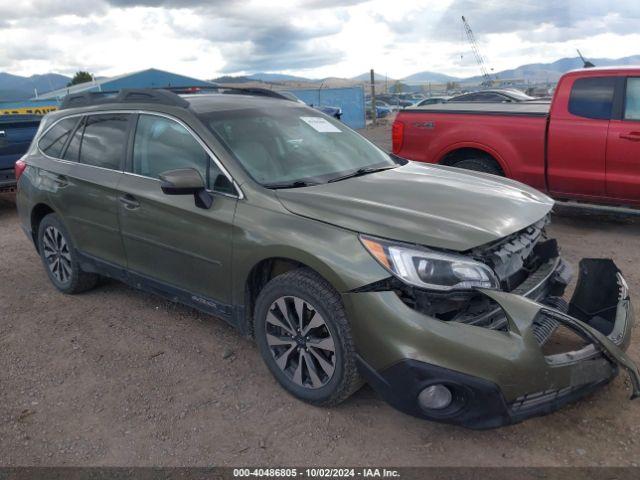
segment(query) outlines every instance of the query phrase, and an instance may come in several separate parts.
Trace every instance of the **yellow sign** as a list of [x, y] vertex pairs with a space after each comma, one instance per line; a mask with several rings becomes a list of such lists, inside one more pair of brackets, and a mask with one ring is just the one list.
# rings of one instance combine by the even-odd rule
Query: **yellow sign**
[[57, 110], [57, 106], [36, 106], [32, 107], [28, 107], [5, 109], [0, 109], [0, 115], [38, 115], [42, 116], [52, 111]]

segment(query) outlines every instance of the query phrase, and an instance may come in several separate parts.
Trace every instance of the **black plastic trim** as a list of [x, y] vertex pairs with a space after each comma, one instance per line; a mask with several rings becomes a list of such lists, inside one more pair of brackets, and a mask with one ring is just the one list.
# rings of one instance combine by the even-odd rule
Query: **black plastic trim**
[[189, 102], [175, 93], [165, 89], [152, 89], [123, 89], [114, 95], [114, 92], [84, 92], [76, 94], [70, 94], [64, 97], [60, 106], [59, 110], [82, 107], [110, 104], [133, 103], [156, 104], [166, 105], [184, 108], [189, 108]]
[[[439, 422], [460, 425], [475, 429], [489, 429], [512, 423], [506, 402], [498, 386], [489, 381], [444, 368], [411, 359], [405, 359], [379, 373], [358, 356], [357, 361], [360, 372], [379, 395], [395, 408], [412, 416]], [[417, 400], [418, 395], [425, 387], [436, 383], [446, 384], [453, 392], [457, 402], [456, 408], [452, 410], [446, 409], [441, 412], [435, 411], [427, 412], [420, 407]]]
[[[393, 407], [407, 414], [423, 419], [462, 426], [473, 429], [489, 429], [521, 422], [526, 419], [550, 413], [591, 393], [609, 382], [618, 372], [617, 368], [613, 368], [612, 375], [596, 382], [580, 386], [565, 394], [527, 408], [520, 408], [515, 412], [506, 401], [499, 386], [491, 381], [452, 370], [411, 359], [404, 359], [379, 373], [362, 358], [358, 354], [357, 361], [359, 371], [376, 392]], [[426, 412], [418, 405], [417, 397], [421, 390], [434, 383], [446, 384], [454, 393], [454, 397], [458, 403], [457, 408]]]
[[194, 294], [188, 291], [136, 272], [131, 271], [124, 267], [103, 260], [82, 252], [76, 251], [80, 261], [80, 266], [83, 271], [99, 274], [122, 282], [134, 288], [158, 295], [172, 301], [183, 304], [222, 319], [231, 325], [243, 331], [242, 325], [244, 309], [240, 307], [236, 307], [198, 294]]
[[627, 77], [620, 76], [616, 78], [614, 94], [611, 115], [611, 119], [618, 120], [623, 120], [624, 115], [625, 103], [625, 99], [626, 85]]

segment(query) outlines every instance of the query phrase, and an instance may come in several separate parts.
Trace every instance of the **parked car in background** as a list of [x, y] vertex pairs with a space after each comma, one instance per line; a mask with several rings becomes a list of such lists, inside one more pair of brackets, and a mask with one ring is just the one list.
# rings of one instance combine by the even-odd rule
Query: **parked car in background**
[[[339, 120], [341, 120], [343, 113], [342, 109], [340, 107], [330, 106], [320, 105], [322, 106], [310, 105], [312, 107], [322, 112]], [[290, 100], [305, 104], [302, 100], [301, 100], [293, 93], [289, 91], [279, 91], [277, 92]]]
[[556, 198], [611, 204], [640, 206], [640, 67], [617, 68], [584, 68], [561, 76], [551, 104], [526, 102], [510, 104], [492, 104], [453, 102], [404, 110], [399, 113], [393, 126], [393, 153], [409, 159], [458, 167], [512, 178], [549, 193]]
[[339, 120], [340, 120], [343, 114], [343, 110], [339, 107], [322, 105], [323, 106], [312, 106], [316, 109], [326, 114]]
[[[394, 110], [384, 102], [380, 101], [376, 101], [376, 118], [384, 118], [392, 114]], [[370, 119], [372, 115], [371, 101], [370, 101], [365, 104], [366, 117]]]
[[[28, 153], [17, 164], [18, 182], [17, 205], [22, 228], [37, 250], [47, 276], [56, 289], [70, 295], [96, 287], [100, 276], [110, 277], [201, 310], [226, 321], [256, 342], [265, 364], [282, 387], [296, 398], [322, 407], [339, 404], [361, 387], [364, 379], [396, 408], [421, 418], [479, 428], [492, 428], [548, 413], [603, 386], [621, 370], [629, 372], [634, 397], [640, 394], [640, 374], [625, 352], [632, 334], [632, 313], [626, 282], [612, 260], [583, 259], [573, 301], [568, 306], [559, 299], [570, 279], [569, 269], [560, 257], [557, 244], [544, 233], [553, 201], [534, 189], [507, 179], [407, 161], [386, 153], [338, 121], [298, 103], [253, 93], [178, 96], [167, 91], [133, 90], [102, 102], [85, 95], [70, 96], [56, 113], [49, 115]], [[562, 327], [579, 332], [583, 343], [564, 343], [552, 334]]]
[[434, 96], [421, 100], [413, 105], [417, 107], [421, 106], [445, 103], [452, 97], [449, 96]]
[[455, 96], [448, 99], [448, 102], [471, 102], [494, 103], [515, 103], [535, 101], [536, 99], [516, 89], [488, 89], [479, 91], [467, 93]]
[[377, 100], [383, 101], [388, 105], [395, 110], [398, 110], [414, 104], [415, 102], [405, 95], [401, 94], [385, 94], [377, 96]]
[[15, 187], [14, 163], [27, 151], [38, 129], [42, 117], [34, 115], [8, 115], [6, 116], [0, 116], [0, 192], [12, 191]]

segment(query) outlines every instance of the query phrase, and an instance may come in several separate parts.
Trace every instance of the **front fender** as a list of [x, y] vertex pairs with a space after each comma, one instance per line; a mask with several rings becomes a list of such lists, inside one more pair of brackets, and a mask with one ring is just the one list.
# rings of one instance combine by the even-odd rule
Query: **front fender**
[[243, 305], [246, 282], [253, 268], [264, 259], [284, 259], [296, 261], [316, 271], [324, 278], [339, 292], [346, 292], [388, 277], [389, 275], [371, 256], [364, 248], [355, 232], [287, 212], [281, 212], [270, 209], [264, 209], [248, 204], [239, 204], [234, 221], [233, 278], [233, 294], [234, 304]]

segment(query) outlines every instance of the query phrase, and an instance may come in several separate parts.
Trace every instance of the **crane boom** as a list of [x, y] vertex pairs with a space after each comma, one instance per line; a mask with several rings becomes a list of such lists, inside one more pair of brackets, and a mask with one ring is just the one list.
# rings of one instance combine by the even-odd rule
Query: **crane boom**
[[479, 46], [476, 40], [472, 30], [469, 24], [463, 15], [462, 20], [466, 35], [476, 60], [480, 68], [483, 79], [482, 86], [492, 86], [492, 79], [488, 71], [483, 57], [480, 51]]

